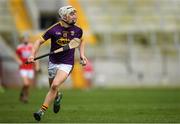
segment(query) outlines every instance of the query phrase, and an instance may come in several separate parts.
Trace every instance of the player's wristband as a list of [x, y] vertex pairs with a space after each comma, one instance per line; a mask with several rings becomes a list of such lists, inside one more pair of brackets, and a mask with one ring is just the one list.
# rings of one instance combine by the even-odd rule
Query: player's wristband
[[66, 45], [62, 47], [63, 49], [63, 51], [65, 51], [70, 49], [69, 44]]

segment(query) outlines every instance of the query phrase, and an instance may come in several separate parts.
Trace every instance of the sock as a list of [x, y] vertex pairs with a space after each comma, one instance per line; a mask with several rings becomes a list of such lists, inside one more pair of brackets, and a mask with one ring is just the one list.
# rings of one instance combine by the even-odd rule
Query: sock
[[41, 106], [41, 109], [44, 113], [48, 108], [48, 106], [44, 104]]

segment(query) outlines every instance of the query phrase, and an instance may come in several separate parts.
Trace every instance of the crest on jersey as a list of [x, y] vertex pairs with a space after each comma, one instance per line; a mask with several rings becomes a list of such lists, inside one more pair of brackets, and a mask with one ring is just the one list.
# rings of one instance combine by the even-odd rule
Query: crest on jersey
[[67, 38], [68, 34], [68, 32], [66, 31], [61, 32], [63, 33], [63, 37], [66, 38]]

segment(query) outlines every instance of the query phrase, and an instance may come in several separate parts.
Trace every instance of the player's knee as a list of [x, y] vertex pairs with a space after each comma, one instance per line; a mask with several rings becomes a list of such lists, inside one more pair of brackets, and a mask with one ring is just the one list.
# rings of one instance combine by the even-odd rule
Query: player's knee
[[31, 85], [29, 84], [24, 84], [24, 87], [27, 88]]
[[53, 84], [52, 83], [51, 88], [53, 91], [57, 91], [58, 89], [58, 84]]

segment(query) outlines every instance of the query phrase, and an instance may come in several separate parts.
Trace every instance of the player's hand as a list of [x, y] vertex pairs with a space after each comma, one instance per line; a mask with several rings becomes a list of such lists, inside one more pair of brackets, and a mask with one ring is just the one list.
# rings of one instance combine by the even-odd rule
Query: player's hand
[[30, 63], [34, 63], [35, 62], [34, 58], [36, 58], [32, 55], [28, 58], [27, 62]]
[[83, 67], [84, 66], [87, 64], [88, 60], [85, 56], [81, 56], [80, 59], [81, 59], [80, 63]]

